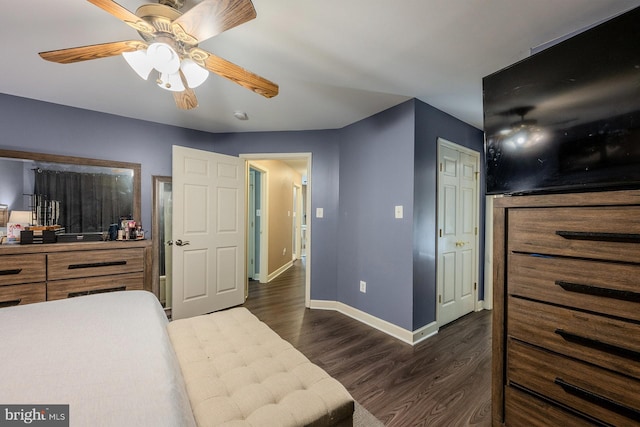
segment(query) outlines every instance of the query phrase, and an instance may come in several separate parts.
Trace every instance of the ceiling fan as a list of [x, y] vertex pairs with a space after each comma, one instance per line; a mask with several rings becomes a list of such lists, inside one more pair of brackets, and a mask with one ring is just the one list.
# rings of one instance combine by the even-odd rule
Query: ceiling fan
[[178, 9], [183, 6], [185, 0], [159, 0], [159, 4], [144, 4], [133, 13], [112, 0], [87, 0], [138, 31], [143, 40], [128, 40], [49, 51], [38, 53], [43, 59], [58, 63], [71, 63], [114, 56], [121, 54], [138, 75], [146, 80], [154, 69], [157, 74], [157, 84], [162, 88], [173, 92], [177, 108], [188, 110], [197, 107], [198, 102], [193, 89], [203, 83], [211, 71], [265, 97], [270, 98], [278, 95], [278, 85], [243, 68], [198, 47], [198, 43], [257, 17], [251, 0], [203, 0], [183, 14]]

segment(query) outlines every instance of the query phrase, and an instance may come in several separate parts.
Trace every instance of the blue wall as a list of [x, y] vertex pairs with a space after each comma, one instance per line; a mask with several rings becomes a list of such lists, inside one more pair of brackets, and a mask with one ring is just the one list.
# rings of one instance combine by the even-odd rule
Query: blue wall
[[[413, 299], [413, 320], [414, 330], [428, 324], [436, 319], [436, 307], [437, 219], [438, 138], [440, 137], [457, 144], [481, 152], [480, 172], [484, 171], [483, 143], [484, 139], [483, 132], [433, 107], [418, 100], [414, 100], [416, 111], [414, 177], [414, 213], [413, 272], [414, 276]], [[479, 296], [484, 295], [484, 225], [485, 212], [484, 181], [484, 174], [481, 173], [480, 189], [479, 266]]]
[[337, 300], [336, 277], [336, 244], [338, 209], [339, 144], [337, 131], [281, 132], [230, 134], [214, 134], [137, 120], [7, 95], [0, 93], [0, 128], [2, 132], [0, 148], [141, 163], [142, 209], [142, 224], [149, 231], [151, 227], [152, 175], [171, 175], [172, 146], [177, 145], [235, 155], [242, 153], [312, 152], [312, 209], [323, 206], [325, 214], [323, 219], [312, 218], [312, 238], [311, 265], [312, 299]]
[[[173, 144], [228, 154], [312, 152], [312, 214], [319, 207], [324, 208], [324, 218], [310, 218], [312, 234], [311, 266], [312, 300], [339, 301], [406, 329], [414, 330], [435, 320], [435, 245], [437, 136], [482, 151], [482, 132], [420, 101], [412, 100], [339, 130], [214, 134], [126, 118], [0, 94], [0, 148], [142, 163], [142, 224], [149, 230], [151, 223], [152, 175], [171, 175], [171, 153]], [[404, 206], [404, 219], [394, 219], [395, 205]], [[359, 293], [359, 280], [367, 281], [367, 294]]]
[[[413, 102], [407, 102], [344, 128], [343, 141], [340, 147], [340, 219], [338, 229], [338, 300], [350, 306], [412, 331], [412, 289], [413, 285], [412, 258], [413, 166], [415, 116]], [[404, 212], [404, 219], [395, 219], [394, 208], [402, 204]], [[366, 294], [359, 291], [359, 280], [364, 280], [367, 284]]]
[[[339, 133], [333, 129], [326, 131], [237, 133], [212, 135], [211, 150], [224, 154], [235, 155], [246, 153], [312, 153], [311, 180], [312, 191], [311, 198], [311, 239], [312, 243], [311, 254], [311, 299], [337, 301], [336, 274], [337, 264], [336, 243], [338, 223], [339, 157]], [[318, 207], [324, 208], [324, 218], [315, 218], [315, 212]]]

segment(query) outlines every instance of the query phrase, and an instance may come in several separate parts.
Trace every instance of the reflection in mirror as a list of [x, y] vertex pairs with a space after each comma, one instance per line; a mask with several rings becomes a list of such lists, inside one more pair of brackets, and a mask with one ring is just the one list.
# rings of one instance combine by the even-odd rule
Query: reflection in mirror
[[172, 288], [171, 250], [172, 232], [172, 178], [165, 176], [153, 176], [153, 199], [152, 226], [154, 258], [156, 261], [153, 267], [153, 290], [166, 310], [170, 310], [171, 306]]
[[39, 225], [60, 225], [66, 233], [100, 232], [108, 230], [110, 225], [118, 222], [120, 218], [131, 218], [133, 214], [133, 199], [132, 170], [86, 166], [79, 169], [70, 170], [69, 165], [45, 164], [33, 162], [32, 172], [35, 177], [29, 208], [35, 213], [35, 222]]
[[0, 203], [8, 205], [8, 211], [31, 211], [33, 217], [32, 224], [43, 225], [61, 225], [66, 233], [88, 234], [106, 232], [111, 224], [116, 223], [122, 217], [132, 217], [139, 222], [140, 216], [140, 164], [132, 163], [6, 150], [0, 150]]

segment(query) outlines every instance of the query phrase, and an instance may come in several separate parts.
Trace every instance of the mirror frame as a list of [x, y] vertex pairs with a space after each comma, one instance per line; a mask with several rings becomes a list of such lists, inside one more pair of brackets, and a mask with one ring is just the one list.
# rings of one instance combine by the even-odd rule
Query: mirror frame
[[133, 169], [133, 218], [137, 221], [141, 221], [141, 164], [135, 163], [87, 158], [70, 156], [12, 150], [0, 149], [0, 158], [8, 158], [46, 162], [52, 163], [75, 164], [113, 168], [129, 169]]

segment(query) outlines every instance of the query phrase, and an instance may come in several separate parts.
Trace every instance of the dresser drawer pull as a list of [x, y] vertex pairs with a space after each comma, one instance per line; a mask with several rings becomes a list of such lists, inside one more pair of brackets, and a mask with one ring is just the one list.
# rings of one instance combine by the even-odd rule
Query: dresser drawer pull
[[121, 260], [117, 261], [109, 261], [92, 263], [72, 264], [68, 265], [68, 269], [75, 269], [90, 268], [103, 267], [123, 265], [127, 264], [127, 260]]
[[116, 287], [108, 288], [93, 290], [73, 292], [68, 293], [67, 297], [70, 298], [81, 296], [92, 295], [94, 294], [105, 293], [120, 291], [124, 291], [126, 290], [126, 286], [118, 286]]
[[629, 291], [625, 291], [613, 289], [581, 284], [572, 283], [563, 281], [555, 281], [555, 284], [567, 291], [597, 296], [622, 300], [632, 302], [640, 302], [640, 293]]
[[594, 393], [573, 384], [569, 383], [558, 377], [556, 377], [554, 383], [561, 386], [565, 392], [614, 412], [621, 415], [636, 421], [640, 421], [640, 411], [636, 409], [632, 408], [608, 398]]
[[572, 342], [587, 347], [593, 348], [604, 352], [636, 361], [640, 361], [640, 353], [632, 350], [610, 344], [564, 331], [563, 329], [556, 329], [555, 333], [559, 335], [567, 341]]
[[14, 300], [4, 301], [0, 302], [0, 308], [4, 308], [18, 305], [21, 303], [22, 299], [18, 299]]
[[640, 234], [624, 233], [613, 233], [591, 232], [558, 231], [554, 232], [560, 236], [567, 239], [578, 240], [605, 241], [610, 242], [640, 243]]
[[22, 269], [8, 269], [6, 270], [0, 270], [0, 276], [9, 275], [16, 275], [21, 273]]

